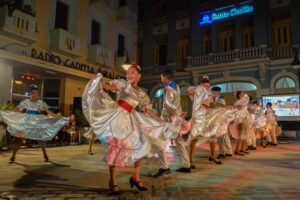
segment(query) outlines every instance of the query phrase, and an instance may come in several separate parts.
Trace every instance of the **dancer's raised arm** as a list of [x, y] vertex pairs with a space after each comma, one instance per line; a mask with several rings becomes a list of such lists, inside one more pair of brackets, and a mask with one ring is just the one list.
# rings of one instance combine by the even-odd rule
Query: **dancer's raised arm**
[[113, 85], [111, 85], [107, 84], [103, 78], [101, 78], [102, 84], [104, 89], [112, 91], [118, 91], [118, 90], [117, 86]]

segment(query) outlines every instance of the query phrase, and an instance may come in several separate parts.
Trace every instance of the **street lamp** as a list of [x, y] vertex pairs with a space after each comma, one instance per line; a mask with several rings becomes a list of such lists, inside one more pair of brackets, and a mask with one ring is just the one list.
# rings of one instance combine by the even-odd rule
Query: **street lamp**
[[124, 48], [122, 49], [117, 49], [114, 56], [115, 63], [114, 66], [114, 78], [116, 78], [116, 65], [117, 57], [119, 57], [118, 55], [121, 51], [122, 53], [120, 54], [123, 54], [123, 52], [126, 52], [126, 58], [125, 62], [120, 66], [125, 70], [127, 70], [131, 67], [132, 63], [131, 65], [129, 58], [129, 54], [128, 49]]
[[127, 56], [125, 63], [122, 64], [122, 68], [126, 70], [128, 70], [132, 65], [129, 60], [129, 57]]

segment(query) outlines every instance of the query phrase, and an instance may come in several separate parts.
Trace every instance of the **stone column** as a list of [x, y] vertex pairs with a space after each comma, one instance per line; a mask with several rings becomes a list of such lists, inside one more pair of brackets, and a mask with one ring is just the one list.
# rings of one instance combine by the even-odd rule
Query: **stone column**
[[235, 21], [235, 41], [236, 45], [235, 48], [237, 49], [241, 49], [243, 44], [242, 45], [243, 38], [242, 31], [243, 33], [242, 27], [241, 20], [240, 18], [236, 18]]
[[[298, 0], [292, 0], [291, 3], [291, 22], [292, 40], [293, 44], [299, 44], [300, 42], [300, 25], [299, 27], [300, 19], [299, 11], [300, 9], [300, 1]], [[300, 53], [299, 50], [298, 53]]]
[[218, 45], [219, 47], [219, 39], [218, 35], [219, 35], [218, 25], [216, 24], [212, 24], [211, 32], [212, 48], [212, 53], [217, 53], [219, 50]]
[[200, 1], [190, 1], [191, 6], [190, 9], [190, 32], [191, 56], [199, 56], [203, 55], [203, 36], [202, 32], [203, 27], [201, 27], [199, 23], [200, 19]]
[[167, 63], [173, 66], [174, 63], [177, 63], [177, 44], [176, 25], [176, 5], [177, 1], [172, 0], [168, 0], [167, 2], [168, 16], [168, 36], [167, 43], [168, 41], [167, 48]]
[[254, 38], [254, 43], [256, 47], [267, 44], [268, 46], [272, 46], [271, 34], [272, 30], [271, 32], [270, 18], [268, 10], [268, 2], [270, 1], [254, 1], [254, 13], [253, 18]]
[[13, 70], [13, 66], [4, 62], [0, 62], [0, 95], [0, 103], [3, 103], [7, 101], [11, 101], [12, 99], [12, 94], [11, 92], [12, 86]]

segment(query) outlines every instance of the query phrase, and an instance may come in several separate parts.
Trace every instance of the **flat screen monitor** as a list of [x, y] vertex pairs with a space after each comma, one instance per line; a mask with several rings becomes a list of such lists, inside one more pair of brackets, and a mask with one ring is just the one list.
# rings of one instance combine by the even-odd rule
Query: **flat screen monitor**
[[280, 94], [276, 95], [270, 95], [262, 96], [262, 102], [264, 110], [266, 110], [266, 106], [268, 102], [272, 103], [272, 107], [277, 117], [278, 121], [300, 121], [300, 113], [299, 98], [299, 94]]

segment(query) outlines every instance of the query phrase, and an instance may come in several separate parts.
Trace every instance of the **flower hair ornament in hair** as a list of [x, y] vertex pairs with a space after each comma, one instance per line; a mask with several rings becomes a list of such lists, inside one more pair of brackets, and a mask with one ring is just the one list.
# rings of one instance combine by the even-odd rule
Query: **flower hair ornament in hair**
[[237, 90], [236, 89], [235, 96], [238, 97], [241, 91]]
[[201, 81], [202, 83], [209, 82], [209, 77], [207, 76], [203, 76], [201, 79]]
[[130, 66], [135, 67], [140, 71], [141, 71], [141, 67], [136, 63], [131, 63], [133, 64]]

